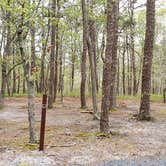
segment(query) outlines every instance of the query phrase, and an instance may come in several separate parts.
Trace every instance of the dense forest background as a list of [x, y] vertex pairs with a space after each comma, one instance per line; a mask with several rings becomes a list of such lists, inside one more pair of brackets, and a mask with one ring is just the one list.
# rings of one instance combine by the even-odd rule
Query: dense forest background
[[[0, 2], [0, 67], [1, 93], [0, 97], [1, 105], [3, 105], [5, 96], [22, 96], [28, 93], [28, 104], [30, 120], [33, 128], [33, 123], [34, 97], [43, 93], [48, 93], [48, 108], [52, 108], [57, 97], [60, 97], [62, 102], [64, 96], [80, 97], [81, 108], [87, 108], [86, 99], [87, 96], [92, 96], [94, 117], [99, 119], [97, 102], [102, 96], [102, 111], [107, 106], [108, 97], [110, 102], [109, 110], [116, 108], [116, 97], [122, 98], [125, 96], [133, 96], [141, 98], [141, 86], [143, 77], [151, 82], [143, 82], [147, 87], [154, 98], [161, 100], [165, 93], [166, 83], [166, 29], [165, 18], [166, 10], [164, 0], [156, 1], [156, 15], [155, 12], [155, 4], [148, 2], [131, 0], [111, 1], [106, 2], [101, 0], [77, 1], [64, 1], [58, 0], [46, 1], [40, 0], [36, 1], [32, 0], [6, 0]], [[153, 52], [153, 63], [149, 65], [149, 69], [142, 71], [144, 63], [146, 67], [146, 57], [144, 61], [144, 53], [150, 57], [147, 63], [150, 63], [152, 59], [151, 53]], [[149, 39], [145, 37], [149, 29], [151, 36]], [[155, 15], [155, 33], [150, 30], [154, 28], [154, 13]], [[110, 97], [106, 96], [108, 89], [110, 92]], [[146, 47], [152, 51], [147, 54]], [[110, 72], [110, 78], [106, 75]], [[106, 120], [103, 113], [103, 121]], [[146, 89], [144, 89], [144, 96], [145, 94]], [[150, 19], [148, 23], [148, 15]], [[144, 43], [150, 43], [149, 45]]]
[[[81, 67], [80, 69], [83, 42], [82, 41], [82, 22], [81, 1], [71, 1], [67, 2], [63, 1], [55, 1], [54, 12], [50, 2], [40, 1], [19, 1], [7, 0], [0, 3], [1, 8], [0, 29], [1, 75], [1, 86], [4, 81], [6, 89], [2, 88], [1, 92], [9, 95], [22, 94], [26, 93], [26, 74], [23, 69], [23, 64], [32, 62], [35, 84], [35, 92], [42, 93], [48, 84], [50, 65], [50, 54], [51, 50], [55, 49], [54, 55], [55, 71], [52, 76], [52, 79], [56, 79], [55, 82], [57, 88], [57, 92], [63, 91], [63, 95], [74, 96], [79, 96], [81, 77]], [[116, 80], [117, 95], [133, 95], [140, 94], [141, 74], [141, 69], [142, 65], [144, 40], [145, 32], [146, 10], [144, 2], [128, 1], [120, 1], [119, 10], [118, 46], [117, 67], [117, 82]], [[86, 4], [87, 10], [87, 16], [90, 20], [89, 26], [94, 38], [95, 52], [95, 63], [97, 83], [97, 89], [101, 94], [102, 71], [102, 67], [104, 55], [106, 34], [106, 5], [105, 1], [90, 1]], [[151, 93], [156, 94], [162, 94], [165, 84], [165, 54], [166, 50], [165, 45], [165, 7], [164, 1], [157, 1], [156, 8], [157, 8], [156, 17], [156, 28], [153, 65], [152, 70], [152, 86]], [[90, 66], [88, 56], [86, 68], [87, 82], [86, 95], [91, 95], [91, 89]], [[21, 57], [18, 33], [22, 33], [22, 44], [24, 51], [24, 58]], [[55, 26], [55, 48], [52, 44], [52, 26]], [[26, 62], [22, 62], [23, 58]], [[5, 77], [6, 73], [7, 80]]]

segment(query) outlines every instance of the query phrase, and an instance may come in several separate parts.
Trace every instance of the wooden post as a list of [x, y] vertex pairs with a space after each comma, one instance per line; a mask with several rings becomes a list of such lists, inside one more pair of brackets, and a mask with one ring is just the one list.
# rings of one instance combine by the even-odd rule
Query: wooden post
[[41, 121], [40, 136], [40, 142], [39, 151], [43, 151], [44, 149], [44, 142], [45, 128], [46, 114], [46, 110], [47, 100], [47, 96], [48, 95], [44, 94], [42, 100], [42, 110]]

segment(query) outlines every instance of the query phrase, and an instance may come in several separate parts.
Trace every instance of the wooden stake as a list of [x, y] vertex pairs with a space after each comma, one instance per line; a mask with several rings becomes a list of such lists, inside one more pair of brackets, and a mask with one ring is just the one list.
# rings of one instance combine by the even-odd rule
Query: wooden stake
[[45, 94], [44, 93], [42, 100], [42, 110], [41, 121], [40, 136], [40, 142], [39, 151], [43, 151], [44, 149], [44, 142], [45, 128], [46, 114], [47, 99], [47, 95]]

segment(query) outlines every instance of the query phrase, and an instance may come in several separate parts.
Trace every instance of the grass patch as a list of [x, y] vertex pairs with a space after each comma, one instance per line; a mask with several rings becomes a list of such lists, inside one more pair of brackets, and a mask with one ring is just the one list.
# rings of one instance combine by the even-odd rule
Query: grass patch
[[[75, 90], [71, 92], [72, 91], [69, 91], [65, 92], [64, 97], [80, 97], [80, 92]], [[92, 95], [88, 92], [85, 93], [86, 97], [90, 97]]]
[[[16, 98], [23, 97], [28, 97], [27, 93], [21, 93], [17, 94], [19, 93], [15, 93], [10, 96], [7, 94], [5, 94], [5, 97], [18, 97]], [[41, 93], [37, 93], [33, 96], [38, 97], [42, 97], [42, 94]]]
[[117, 108], [113, 108], [109, 111], [112, 112], [117, 112], [119, 110]]
[[19, 128], [22, 130], [28, 130], [29, 129], [28, 125], [24, 125]]
[[[128, 95], [124, 96], [117, 96], [117, 99], [120, 100], [139, 100], [141, 99], [141, 95], [139, 94], [135, 95], [137, 96]], [[73, 90], [72, 92], [68, 91], [65, 92], [64, 97], [74, 97], [78, 98], [80, 97], [80, 93], [79, 90]], [[151, 102], [163, 102], [163, 95], [153, 94], [152, 93], [150, 98]], [[5, 97], [18, 97], [16, 98], [23, 97], [27, 97], [27, 93], [18, 93], [20, 94], [15, 93], [10, 96], [7, 95], [9, 94], [5, 94]], [[36, 92], [35, 97], [42, 97], [42, 94], [41, 93], [37, 93]], [[97, 93], [98, 98], [101, 98], [102, 96], [102, 94], [100, 90], [98, 94]], [[87, 90], [86, 95], [86, 97], [91, 97], [91, 92], [90, 94]], [[0, 108], [1, 110], [1, 105]]]
[[17, 138], [8, 144], [11, 148], [12, 147], [16, 149], [20, 149], [21, 151], [36, 150], [37, 150], [39, 146], [38, 143], [34, 144], [32, 144], [28, 143], [28, 137], [24, 136], [25, 137]]
[[25, 93], [26, 94], [22, 93], [18, 93], [20, 94], [15, 93], [10, 96], [7, 94], [5, 94], [5, 97], [27, 97], [27, 94]]
[[125, 96], [118, 96], [117, 99], [122, 100], [136, 100], [140, 99], [140, 95], [132, 96], [127, 95]]
[[152, 94], [151, 95], [151, 101], [154, 102], [162, 102], [163, 100], [163, 96], [162, 95]]
[[[122, 100], [140, 100], [141, 99], [141, 95], [139, 94], [135, 96], [127, 96], [129, 95], [123, 96], [118, 96], [117, 99]], [[155, 94], [151, 94], [150, 98], [151, 102], [162, 102], [163, 100], [163, 96], [161, 95]]]
[[166, 113], [166, 110], [159, 110], [160, 113]]
[[70, 92], [66, 92], [65, 95], [65, 96], [70, 97], [79, 97], [80, 95], [78, 91], [74, 91]]
[[33, 150], [31, 151], [36, 150], [37, 150], [39, 146], [36, 142], [36, 144], [32, 144], [28, 143], [24, 145], [26, 146], [23, 147], [23, 150], [27, 151], [28, 150]]
[[4, 105], [2, 104], [0, 104], [0, 109], [1, 111], [4, 107]]

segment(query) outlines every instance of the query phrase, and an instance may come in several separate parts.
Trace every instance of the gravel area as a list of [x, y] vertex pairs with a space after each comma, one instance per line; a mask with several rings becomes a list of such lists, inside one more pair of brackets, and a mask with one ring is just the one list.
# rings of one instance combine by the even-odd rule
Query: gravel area
[[[137, 121], [133, 116], [138, 109], [139, 101], [125, 101], [126, 107], [120, 107], [119, 103], [118, 111], [110, 112], [110, 121], [111, 131], [115, 134], [108, 138], [98, 137], [99, 125], [99, 121], [94, 121], [92, 115], [88, 113], [82, 113], [80, 109], [79, 98], [65, 98], [64, 103], [57, 102], [53, 110], [47, 110], [45, 142], [45, 149], [44, 153], [39, 152], [37, 147], [32, 147], [28, 145], [28, 134], [29, 132], [28, 127], [27, 106], [26, 108], [27, 98], [11, 98], [6, 101], [6, 106], [1, 110], [0, 117], [0, 166], [105, 166], [130, 166], [166, 166], [166, 105], [159, 103], [152, 103], [152, 114], [155, 118], [154, 121], [144, 122]], [[36, 112], [35, 110], [37, 135], [39, 139], [41, 108], [41, 99], [36, 97]], [[88, 105], [91, 109], [91, 100], [88, 100], [89, 104]]]
[[66, 160], [66, 162], [61, 162], [58, 156], [54, 156], [53, 154], [49, 153], [50, 154], [36, 151], [30, 152], [21, 152], [17, 153], [14, 151], [7, 151], [5, 152], [0, 154], [0, 166], [166, 166], [166, 156], [153, 156], [147, 157], [145, 156], [133, 158], [129, 158], [114, 160], [116, 159], [111, 158], [109, 159], [113, 159], [109, 162], [104, 163], [102, 162], [97, 162], [93, 156], [78, 156], [72, 157], [72, 160]]
[[155, 158], [141, 158], [133, 160], [120, 160], [112, 161], [104, 165], [105, 166], [166, 166], [166, 158], [162, 157], [157, 157], [159, 158], [153, 157]]
[[0, 156], [0, 166], [55, 166], [55, 164], [54, 160], [49, 157], [47, 157], [44, 153], [36, 151], [32, 152], [19, 152], [19, 154], [18, 155], [15, 151], [11, 151], [11, 150], [9, 151], [4, 152], [6, 153], [1, 153]]

